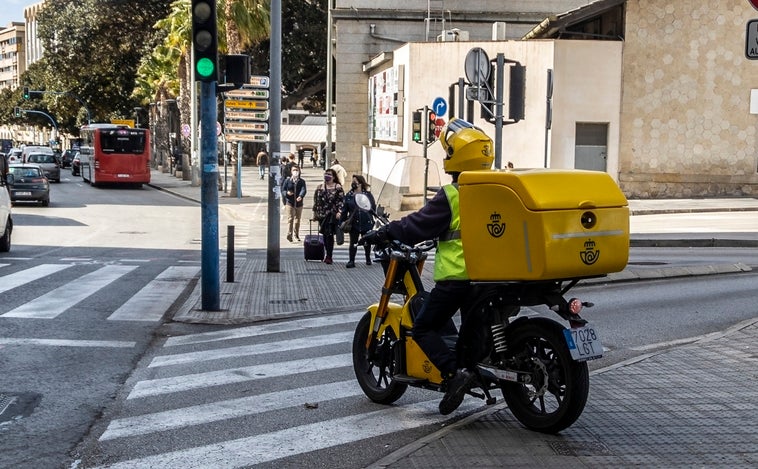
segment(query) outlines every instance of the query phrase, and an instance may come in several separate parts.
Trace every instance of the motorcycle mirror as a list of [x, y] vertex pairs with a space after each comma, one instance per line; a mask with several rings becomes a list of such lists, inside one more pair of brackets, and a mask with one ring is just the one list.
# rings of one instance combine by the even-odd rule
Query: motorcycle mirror
[[371, 208], [371, 203], [369, 197], [362, 193], [356, 193], [355, 196], [355, 200], [358, 207], [362, 210], [366, 211], [370, 211], [372, 207]]

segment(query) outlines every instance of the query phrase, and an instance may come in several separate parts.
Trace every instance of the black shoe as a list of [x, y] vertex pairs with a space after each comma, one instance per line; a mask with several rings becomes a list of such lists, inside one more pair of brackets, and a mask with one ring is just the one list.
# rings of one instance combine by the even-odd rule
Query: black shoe
[[446, 392], [439, 405], [439, 412], [443, 415], [448, 415], [457, 409], [461, 404], [465, 395], [474, 379], [475, 375], [467, 370], [459, 369], [454, 376], [446, 380]]
[[372, 263], [371, 259], [367, 259], [366, 261], [366, 265], [368, 266], [372, 265]]
[[350, 262], [346, 263], [346, 268], [353, 268], [355, 267], [355, 263], [352, 261], [348, 261]]

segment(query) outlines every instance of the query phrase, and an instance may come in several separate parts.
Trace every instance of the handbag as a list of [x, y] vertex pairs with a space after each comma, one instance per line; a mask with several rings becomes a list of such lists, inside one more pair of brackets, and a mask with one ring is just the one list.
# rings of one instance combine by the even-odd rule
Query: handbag
[[340, 223], [339, 227], [339, 231], [344, 232], [342, 233], [347, 233], [351, 232], [353, 219], [356, 213], [357, 212], [353, 212], [350, 217], [346, 220]]
[[335, 234], [336, 240], [336, 244], [339, 245], [343, 245], [345, 241], [345, 234], [343, 230], [338, 229]]

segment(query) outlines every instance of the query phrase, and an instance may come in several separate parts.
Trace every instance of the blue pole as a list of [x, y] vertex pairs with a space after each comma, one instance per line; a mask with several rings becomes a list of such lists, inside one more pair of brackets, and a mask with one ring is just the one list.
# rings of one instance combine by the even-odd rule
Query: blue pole
[[218, 206], [218, 166], [216, 124], [217, 119], [216, 96], [216, 81], [210, 82], [201, 82], [200, 113], [200, 153], [202, 165], [201, 180], [201, 223], [202, 227], [201, 256], [201, 284], [202, 310], [218, 311], [220, 307]]

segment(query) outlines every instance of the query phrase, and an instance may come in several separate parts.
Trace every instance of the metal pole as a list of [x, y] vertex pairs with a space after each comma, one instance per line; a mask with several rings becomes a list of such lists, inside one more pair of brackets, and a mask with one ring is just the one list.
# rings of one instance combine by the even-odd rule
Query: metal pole
[[227, 225], [227, 261], [226, 278], [226, 282], [234, 283], [234, 271], [235, 255], [234, 253], [235, 249], [234, 245], [235, 227], [234, 225]]
[[241, 200], [242, 197], [242, 191], [241, 187], [242, 181], [242, 170], [243, 148], [243, 143], [239, 140], [237, 148], [237, 172], [236, 170], [237, 177], [236, 184], [237, 192], [236, 197]]
[[269, 143], [270, 153], [269, 157], [268, 200], [268, 220], [267, 261], [267, 272], [280, 272], [280, 227], [279, 223], [280, 213], [280, 169], [279, 171], [281, 120], [281, 53], [282, 39], [281, 12], [282, 0], [271, 0], [271, 6], [270, 75], [270, 108]]
[[426, 128], [423, 131], [424, 136], [423, 143], [423, 157], [425, 162], [424, 177], [424, 205], [428, 204], [428, 172], [429, 162], [428, 158], [429, 134], [429, 108], [425, 104], [423, 112], [424, 120], [425, 125], [421, 126]]
[[216, 81], [210, 82], [201, 82], [200, 113], [201, 137], [200, 142], [202, 163], [201, 184], [201, 221], [202, 229], [201, 252], [201, 284], [202, 310], [218, 311], [220, 307], [219, 256], [218, 209], [218, 170], [216, 124], [217, 119], [216, 98]]
[[333, 20], [332, 13], [333, 0], [328, 0], [327, 37], [327, 41], [326, 88], [326, 104], [327, 122], [326, 147], [322, 156], [325, 162], [325, 168], [329, 168], [331, 159], [330, 155], [332, 146], [332, 121], [333, 117], [332, 114], [333, 92], [332, 88], [333, 74], [332, 39]]
[[503, 79], [504, 81], [504, 69], [505, 59], [503, 53], [497, 53], [496, 80], [495, 126], [495, 169], [499, 169], [502, 168], [502, 142], [503, 120], [503, 110], [504, 88]]

